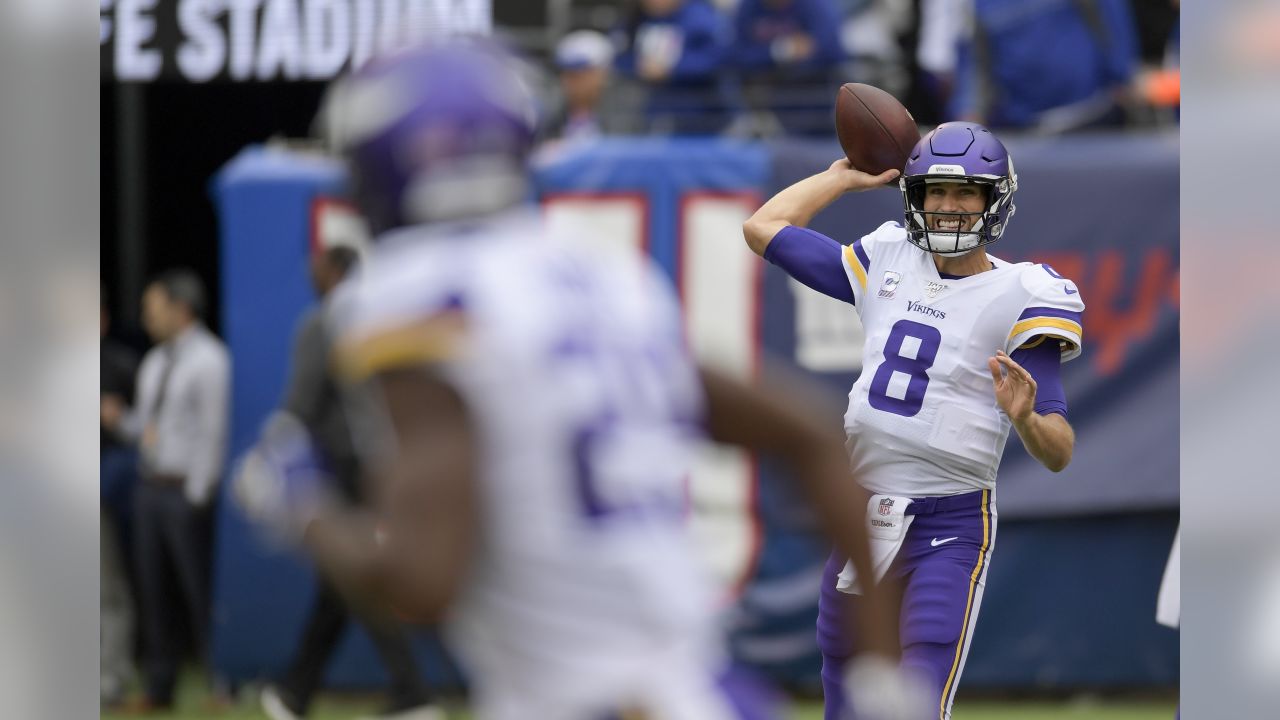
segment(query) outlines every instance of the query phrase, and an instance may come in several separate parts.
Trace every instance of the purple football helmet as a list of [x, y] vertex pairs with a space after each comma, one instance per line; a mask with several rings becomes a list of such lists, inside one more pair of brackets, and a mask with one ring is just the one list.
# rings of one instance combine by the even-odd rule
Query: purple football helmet
[[376, 59], [331, 86], [319, 122], [331, 148], [347, 159], [355, 201], [377, 234], [396, 227], [480, 216], [501, 210], [529, 198], [527, 160], [535, 138], [536, 102], [518, 60], [495, 43], [479, 40], [451, 40]]
[[[959, 255], [1000, 239], [1015, 211], [1013, 196], [1017, 188], [1017, 179], [1012, 159], [1003, 144], [985, 127], [971, 122], [947, 122], [922, 137], [912, 151], [898, 184], [903, 194], [905, 217], [909, 240], [921, 249], [943, 255]], [[963, 222], [955, 232], [928, 229], [924, 208], [927, 184], [940, 182], [974, 183], [984, 187], [986, 209], [979, 213], [941, 212], [928, 214], [964, 217], [978, 216], [972, 228], [963, 231]]]

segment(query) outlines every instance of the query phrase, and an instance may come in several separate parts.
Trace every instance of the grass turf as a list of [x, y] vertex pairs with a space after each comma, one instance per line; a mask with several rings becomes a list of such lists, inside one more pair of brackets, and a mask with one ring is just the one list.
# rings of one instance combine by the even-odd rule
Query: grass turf
[[[977, 701], [956, 705], [952, 720], [1171, 720], [1174, 716], [1174, 704], [1167, 702], [1136, 703], [1130, 702], [1116, 703], [1008, 702]], [[197, 706], [181, 707], [173, 714], [147, 716], [159, 720], [260, 720], [266, 717], [255, 704], [246, 703], [223, 711], [204, 710]], [[371, 714], [376, 710], [376, 704], [368, 701], [320, 701], [307, 717], [317, 720], [349, 720]], [[793, 708], [787, 720], [822, 720], [822, 709], [819, 703], [804, 703]], [[459, 708], [450, 714], [450, 720], [469, 720], [471, 716]], [[105, 719], [124, 720], [124, 716], [106, 713], [100, 716]]]
[[[961, 698], [954, 707], [953, 720], [1173, 720], [1176, 704], [1171, 700], [1135, 701], [1110, 701], [1091, 698], [1061, 701], [1014, 701], [966, 700]], [[181, 685], [175, 713], [147, 716], [159, 720], [261, 720], [267, 716], [258, 707], [256, 691], [246, 691], [235, 706], [219, 709], [211, 708], [202, 682], [193, 678]], [[346, 696], [329, 693], [320, 696], [308, 717], [317, 720], [347, 720], [372, 715], [379, 708], [379, 699], [371, 696]], [[796, 702], [786, 720], [822, 720], [821, 702]], [[453, 707], [450, 713], [450, 720], [471, 720], [470, 714], [460, 707]], [[104, 712], [101, 716], [104, 720], [124, 720], [124, 716]]]

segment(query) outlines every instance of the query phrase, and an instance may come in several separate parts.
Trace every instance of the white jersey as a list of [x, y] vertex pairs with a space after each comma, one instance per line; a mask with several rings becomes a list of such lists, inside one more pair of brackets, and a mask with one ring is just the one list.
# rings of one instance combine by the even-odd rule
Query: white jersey
[[916, 497], [941, 496], [994, 488], [997, 469], [1012, 422], [996, 403], [987, 361], [999, 349], [1011, 354], [1016, 348], [1045, 341], [1060, 343], [1064, 362], [1081, 353], [1083, 304], [1075, 284], [1042, 265], [1025, 263], [1011, 264], [992, 256], [993, 270], [957, 279], [941, 278], [931, 255], [910, 243], [903, 227], [890, 221], [843, 250], [843, 263], [865, 331], [862, 373], [851, 390], [845, 421], [854, 473], [867, 488], [877, 493]]
[[722, 717], [723, 710], [703, 691], [721, 652], [708, 588], [696, 565], [684, 525], [684, 481], [698, 434], [702, 397], [695, 369], [684, 346], [677, 301], [661, 272], [634, 255], [609, 255], [545, 238], [537, 215], [523, 212], [476, 226], [401, 230], [385, 238], [352, 287], [345, 287], [335, 312], [341, 358], [359, 376], [396, 364], [436, 361], [465, 398], [482, 443], [482, 546], [472, 573], [445, 626], [452, 645], [474, 676], [480, 717], [598, 717], [644, 697], [674, 717]]

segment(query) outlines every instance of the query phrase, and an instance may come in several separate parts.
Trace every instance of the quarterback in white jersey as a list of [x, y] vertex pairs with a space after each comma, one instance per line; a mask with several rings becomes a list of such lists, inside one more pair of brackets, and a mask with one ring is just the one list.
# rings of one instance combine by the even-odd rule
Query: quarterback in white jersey
[[995, 488], [996, 472], [1012, 422], [994, 398], [987, 360], [999, 350], [1010, 356], [1022, 347], [1048, 340], [1063, 361], [1080, 355], [1082, 303], [1074, 284], [1054, 275], [1051, 269], [1031, 263], [1012, 264], [987, 254], [991, 269], [974, 275], [958, 276], [939, 272], [931, 256], [907, 241], [907, 233], [898, 222], [888, 222], [842, 251], [842, 259], [865, 332], [863, 371], [850, 393], [844, 429], [858, 441], [851, 444], [854, 474], [872, 492], [911, 496], [942, 496]]
[[[1055, 473], [1068, 465], [1074, 444], [1059, 373], [1060, 364], [1081, 354], [1083, 304], [1075, 284], [1044, 265], [1006, 262], [986, 253], [986, 245], [1002, 237], [1013, 214], [1017, 177], [1007, 150], [985, 127], [971, 123], [944, 123], [919, 141], [903, 170], [869, 176], [839, 159], [828, 170], [789, 187], [767, 202], [743, 227], [749, 247], [809, 287], [854, 305], [865, 330], [862, 372], [850, 392], [845, 424], [854, 475], [873, 495], [867, 509], [876, 579], [889, 577], [902, 591], [900, 631], [902, 663], [928, 675], [933, 683], [933, 717], [948, 719], [980, 606], [996, 530], [995, 487], [998, 466], [1011, 427], [1017, 430], [1027, 451]], [[850, 601], [838, 591], [855, 594], [870, 584], [836, 552], [828, 564], [823, 583], [818, 628], [828, 720], [841, 718], [840, 671], [854, 641], [841, 632], [838, 619]], [[880, 187], [900, 176], [905, 225], [890, 221], [847, 246], [804, 227], [813, 216], [844, 193]]]
[[[338, 367], [360, 409], [353, 412], [374, 484], [372, 513], [336, 507], [314, 489], [324, 469], [303, 432], [287, 417], [274, 418], [242, 467], [236, 488], [251, 516], [306, 545], [323, 569], [351, 594], [393, 606], [413, 618], [445, 621], [446, 635], [469, 672], [477, 716], [491, 720], [600, 720], [634, 711], [654, 720], [719, 720], [773, 717], [767, 703], [731, 676], [710, 598], [684, 524], [687, 464], [694, 445], [705, 437], [779, 457], [809, 495], [837, 547], [863, 572], [872, 573], [866, 530], [842, 519], [866, 506], [867, 495], [851, 479], [840, 436], [806, 416], [808, 405], [782, 391], [756, 388], [694, 365], [687, 352], [675, 293], [655, 266], [632, 254], [611, 254], [546, 237], [536, 211], [524, 204], [525, 160], [533, 134], [505, 55], [489, 46], [465, 44], [425, 49], [370, 64], [332, 91], [329, 131], [351, 165], [357, 202], [380, 238], [359, 276], [337, 290], [331, 317]], [[850, 677], [860, 704], [886, 720], [913, 720], [920, 695], [893, 663], [892, 612], [876, 591], [855, 618], [873, 653], [856, 661]]]

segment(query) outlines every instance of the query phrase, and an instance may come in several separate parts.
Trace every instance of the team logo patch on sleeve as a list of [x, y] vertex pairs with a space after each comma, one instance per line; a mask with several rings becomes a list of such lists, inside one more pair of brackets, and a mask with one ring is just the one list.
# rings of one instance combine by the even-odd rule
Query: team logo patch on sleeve
[[893, 298], [900, 283], [901, 279], [901, 274], [893, 271], [886, 271], [880, 288], [878, 293], [878, 297], [883, 298]]

